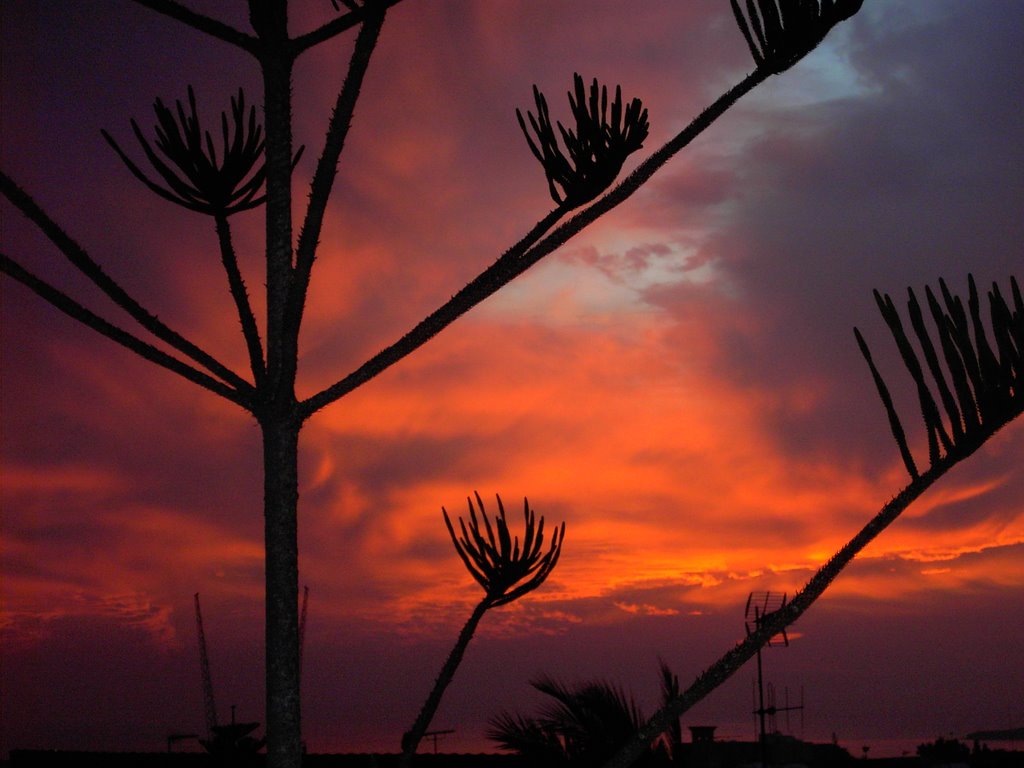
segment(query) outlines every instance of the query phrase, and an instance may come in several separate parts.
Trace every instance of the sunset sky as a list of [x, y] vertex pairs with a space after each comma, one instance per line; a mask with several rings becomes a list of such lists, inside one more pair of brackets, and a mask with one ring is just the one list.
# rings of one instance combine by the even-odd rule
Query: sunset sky
[[[312, 418], [301, 442], [300, 579], [311, 591], [304, 663], [303, 724], [309, 751], [396, 751], [480, 592], [453, 550], [440, 510], [462, 514], [474, 489], [493, 510], [497, 492], [517, 519], [524, 495], [549, 525], [566, 521], [563, 557], [543, 588], [487, 615], [432, 726], [456, 730], [439, 744], [446, 751], [487, 751], [486, 721], [501, 709], [531, 713], [542, 702], [527, 683], [543, 673], [569, 682], [600, 677], [628, 687], [648, 714], [656, 708], [659, 656], [687, 683], [743, 636], [743, 606], [751, 590], [794, 591], [909, 480], [851, 328], [864, 332], [910, 424], [918, 410], [870, 291], [904, 294], [944, 277], [954, 291], [1024, 278], [1024, 97], [1024, 6], [1016, 0], [871, 0], [811, 55], [745, 98], [631, 199], [386, 373]], [[79, 326], [6, 277], [0, 283], [0, 505], [0, 755], [12, 748], [164, 750], [168, 733], [199, 732], [204, 723], [192, 595], [200, 592], [220, 717], [263, 720], [262, 492], [259, 429], [244, 412]], [[532, 84], [546, 93], [554, 119], [565, 119], [574, 71], [644, 99], [651, 125], [645, 157], [754, 67], [726, 0], [406, 0], [390, 12], [357, 110], [314, 272], [300, 354], [300, 397], [338, 380], [439, 306], [553, 208], [545, 180], [516, 123], [515, 108], [533, 109]], [[794, 630], [790, 647], [765, 653], [766, 678], [807, 705], [789, 729], [798, 736], [891, 755], [940, 736], [1024, 725], [1024, 424], [1014, 423], [939, 483], [859, 558]], [[173, 102], [194, 85], [201, 113], [210, 123], [241, 84], [250, 102], [261, 103], [257, 66], [240, 52], [128, 2], [54, 3], [14, 0], [0, 6], [0, 165], [159, 317], [242, 372], [247, 358], [208, 218], [173, 207], [137, 183], [99, 135], [106, 128], [138, 159], [130, 118], [152, 136], [154, 97]], [[353, 39], [351, 32], [301, 58], [294, 85], [297, 141], [308, 148], [295, 172], [296, 206], [302, 205]], [[131, 322], [84, 282], [6, 201], [2, 204], [0, 249], [118, 323]], [[717, 724], [719, 738], [752, 739], [751, 666], [684, 717], [683, 725]], [[250, 292], [261, 308], [262, 209], [232, 219]], [[305, 0], [293, 11], [293, 32], [309, 30], [335, 15], [329, 0]], [[244, 2], [190, 1], [189, 5], [248, 30]]]

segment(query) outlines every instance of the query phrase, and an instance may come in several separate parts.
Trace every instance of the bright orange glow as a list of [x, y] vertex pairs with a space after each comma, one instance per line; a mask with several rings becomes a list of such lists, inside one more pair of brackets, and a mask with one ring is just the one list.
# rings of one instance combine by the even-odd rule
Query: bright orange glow
[[[299, 581], [312, 589], [304, 686], [314, 747], [391, 750], [481, 592], [456, 555], [441, 515], [466, 516], [466, 497], [478, 491], [492, 516], [500, 493], [513, 530], [519, 530], [524, 496], [550, 531], [566, 522], [559, 566], [538, 590], [485, 616], [451, 697], [452, 751], [485, 749], [486, 716], [527, 701], [529, 676], [547, 672], [584, 677], [639, 676], [662, 653], [687, 677], [743, 635], [742, 608], [751, 590], [795, 592], [909, 480], [851, 330], [863, 329], [895, 396], [919, 462], [925, 462], [918, 404], [871, 297], [873, 287], [901, 297], [942, 275], [961, 294], [970, 270], [983, 288], [1020, 270], [1020, 113], [1005, 106], [1022, 66], [1011, 10], [981, 1], [908, 13], [866, 10], [849, 29], [741, 102], [635, 196], [392, 368], [308, 420], [300, 442]], [[114, 742], [127, 730], [158, 742], [199, 710], [192, 594], [201, 592], [224, 698], [258, 702], [262, 694], [263, 496], [259, 427], [238, 409], [78, 327], [5, 278], [0, 312], [3, 353], [0, 643], [18, 660], [1, 666], [4, 713], [25, 710], [22, 733], [93, 732], [92, 702], [122, 697], [111, 681], [135, 683], [122, 711], [101, 713]], [[309, 397], [357, 368], [458, 291], [552, 209], [543, 174], [520, 135], [514, 109], [533, 108], [532, 83], [547, 92], [553, 119], [566, 120], [565, 92], [575, 70], [642, 97], [651, 112], [650, 153], [752, 66], [727, 3], [448, 0], [395, 6], [369, 70], [320, 240], [300, 341], [298, 397]], [[993, 639], [1024, 634], [1019, 595], [1024, 583], [1024, 429], [1013, 423], [931, 489], [858, 558], [791, 638], [793, 665], [822, 674], [820, 701], [871, 683], [843, 716], [864, 711], [865, 742], [900, 720], [874, 698], [884, 688], [897, 699], [923, 679], [913, 710], [963, 695], [948, 648], [921, 646], [920, 637], [955, 635], [958, 670], [999, 664], [1000, 689], [971, 691], [972, 724], [944, 721], [921, 737], [991, 726], [1018, 700], [1024, 654]], [[173, 23], [145, 35], [105, 35], [124, 49], [85, 45], [77, 30], [99, 23], [80, 8], [41, 36], [33, 14], [57, 14], [39, 4], [10, 12], [10, 91], [30, 97], [6, 100], [4, 170], [20, 180], [144, 305], [247, 378], [247, 357], [210, 222], [151, 200], [97, 138], [101, 126], [130, 141], [130, 117], [149, 127], [150, 88], [176, 81], [150, 54], [183, 44]], [[293, 177], [296, 238], [325, 128], [353, 41], [350, 33], [298, 62], [295, 141], [307, 147]], [[86, 287], [15, 211], [3, 208], [3, 249], [126, 328], [131, 321]], [[265, 329], [262, 212], [232, 216], [233, 235], [258, 323]], [[204, 103], [255, 79], [250, 64], [216, 52], [189, 69]], [[291, 19], [295, 30], [321, 23], [331, 3], [313, 2]], [[745, 738], [746, 691], [728, 712]], [[822, 739], [846, 723], [815, 724]], [[139, 25], [126, 10], [112, 24]]]

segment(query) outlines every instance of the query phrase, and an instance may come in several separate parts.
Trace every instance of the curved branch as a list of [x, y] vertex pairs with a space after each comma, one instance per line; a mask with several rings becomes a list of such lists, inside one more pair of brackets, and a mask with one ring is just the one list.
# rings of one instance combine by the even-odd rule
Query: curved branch
[[564, 214], [565, 208], [555, 209], [543, 219], [520, 241], [443, 305], [400, 339], [377, 354], [353, 372], [333, 385], [301, 403], [302, 417], [306, 418], [358, 387], [415, 350], [463, 314], [487, 298], [541, 259], [555, 250], [603, 215], [625, 201], [673, 157], [744, 95], [771, 75], [765, 69], [759, 69], [748, 75], [738, 84], [722, 95], [678, 134], [639, 165], [629, 176], [589, 207], [569, 219], [548, 235], [544, 235]]
[[0, 252], [0, 271], [21, 283], [63, 313], [100, 333], [143, 358], [177, 374], [190, 381], [252, 412], [253, 408], [250, 398], [245, 394], [172, 356], [105, 320], [27, 270], [4, 254]]
[[365, 6], [372, 5], [372, 11], [382, 13], [403, 0], [364, 0], [363, 8], [357, 11], [348, 12], [312, 31], [298, 36], [291, 41], [292, 47], [292, 56], [296, 58], [307, 50], [348, 30], [365, 21], [367, 17], [372, 12]]
[[446, 689], [450, 684], [480, 621], [486, 612], [494, 605], [486, 595], [477, 605], [466, 622], [461, 632], [418, 715], [412, 727], [402, 736], [400, 768], [409, 768], [412, 764], [413, 757], [436, 712]]
[[31, 221], [35, 224], [80, 272], [88, 278], [116, 304], [124, 310], [149, 332], [201, 365], [239, 392], [249, 396], [254, 393], [254, 386], [190, 341], [171, 329], [129, 295], [118, 283], [108, 276], [83, 248], [75, 241], [52, 219], [46, 214], [33, 198], [0, 170], [0, 192]]
[[535, 225], [533, 229], [493, 264], [400, 339], [377, 354], [353, 372], [330, 387], [300, 403], [300, 412], [303, 419], [352, 391], [420, 347], [464, 313], [497, 291], [530, 265], [520, 266], [525, 253], [563, 216], [564, 209], [560, 208], [553, 211]]
[[328, 128], [324, 148], [311, 183], [309, 200], [304, 223], [301, 229], [296, 250], [295, 277], [290, 288], [289, 304], [286, 314], [289, 327], [299, 328], [307, 294], [313, 264], [327, 206], [338, 170], [338, 161], [343, 150], [363, 81], [385, 17], [385, 10], [367, 12], [355, 44], [346, 78], [337, 99]]
[[992, 429], [963, 447], [963, 451], [943, 458], [924, 473], [917, 477], [889, 502], [815, 574], [790, 603], [766, 617], [759, 628], [708, 668], [681, 694], [673, 698], [647, 721], [632, 741], [602, 768], [625, 768], [633, 763], [651, 743], [684, 713], [727, 680], [775, 636], [805, 613], [850, 562], [924, 492], [955, 465], [970, 456], [1000, 428], [1014, 419], [1015, 415], [993, 425]]
[[137, 4], [181, 22], [194, 29], [210, 36], [231, 44], [255, 55], [258, 51], [258, 40], [254, 37], [246, 34], [218, 20], [198, 13], [172, 0], [134, 0]]
[[246, 287], [239, 268], [235, 251], [232, 243], [230, 225], [226, 215], [220, 214], [215, 217], [215, 221], [222, 261], [228, 279], [230, 291], [237, 309], [249, 356], [250, 365], [257, 389], [261, 386], [265, 378], [266, 372], [263, 350], [258, 327], [251, 306]]

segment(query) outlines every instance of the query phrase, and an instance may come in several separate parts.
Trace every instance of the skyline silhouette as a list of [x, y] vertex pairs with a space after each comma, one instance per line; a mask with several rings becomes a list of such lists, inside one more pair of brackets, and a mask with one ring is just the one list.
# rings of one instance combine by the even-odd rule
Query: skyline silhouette
[[[479, 745], [486, 718], [529, 698], [529, 676], [542, 671], [615, 678], [637, 689], [660, 653], [686, 681], [742, 635], [740, 604], [752, 589], [792, 590], [902, 484], [903, 468], [850, 329], [870, 327], [876, 353], [886, 332], [870, 299], [871, 287], [896, 295], [944, 276], [957, 291], [972, 271], [982, 287], [1019, 270], [1020, 108], [1013, 99], [1021, 12], [1004, 2], [866, 12], [782, 79], [756, 94], [652, 188], [499, 296], [307, 432], [303, 456], [302, 578], [316, 594], [307, 642], [306, 735], [323, 749], [395, 748], [476, 596], [447, 538], [439, 509], [457, 507], [470, 489], [530, 499], [549, 520], [567, 521], [571, 542], [546, 588], [483, 625], [434, 725], [457, 725], [457, 743]], [[3, 750], [54, 737], [103, 749], [128, 731], [140, 742], [202, 720], [189, 605], [200, 590], [230, 699], [262, 721], [259, 493], [251, 425], [68, 324], [5, 281], [2, 307], [4, 518]], [[656, 140], [750, 62], [726, 4], [652, 5], [641, 20], [613, 8], [586, 30], [572, 28], [573, 8], [554, 11], [538, 32], [536, 4], [525, 2], [486, 13], [464, 4], [399, 11], [381, 44], [378, 78], [353, 128], [353, 169], [343, 172], [338, 253], [325, 251], [302, 347], [312, 389], [328, 383], [333, 360], [361, 360], [441, 298], [550, 201], [514, 118], [538, 81], [554, 102], [573, 71], [598, 72], [644, 99]], [[849, 724], [863, 742], [891, 737], [894, 719], [955, 733], [1020, 725], [1015, 703], [1024, 674], [1014, 649], [1024, 532], [1017, 424], [912, 508], [795, 628], [806, 650], [792, 664], [820, 696], [816, 737]], [[209, 309], [223, 304], [213, 262], [186, 266], [178, 254], [198, 249], [209, 228], [169, 214], [138, 190], [99, 135], [184, 88], [158, 68], [180, 34], [171, 24], [151, 24], [151, 36], [116, 44], [100, 15], [71, 9], [52, 23], [5, 7], [4, 144], [26, 148], [6, 161], [69, 220], [68, 228], [104, 253], [165, 314], [230, 350], [238, 325]], [[196, 52], [200, 104], [239, 79], [228, 50]], [[743, 727], [743, 673], [701, 710]], [[94, 197], [109, 219], [72, 203], [83, 167], [98, 175]], [[4, 246], [42, 253], [20, 220], [5, 212]], [[86, 161], [57, 156], [36, 162], [57, 134]], [[423, 47], [457, 26], [464, 51]], [[77, 124], [64, 119], [63, 93], [76, 93]], [[110, 7], [113, 18], [136, 24], [135, 11]], [[242, 246], [258, 221], [243, 215]], [[315, 137], [321, 127], [302, 115], [299, 125]], [[960, 48], [942, 49], [955, 29]]]

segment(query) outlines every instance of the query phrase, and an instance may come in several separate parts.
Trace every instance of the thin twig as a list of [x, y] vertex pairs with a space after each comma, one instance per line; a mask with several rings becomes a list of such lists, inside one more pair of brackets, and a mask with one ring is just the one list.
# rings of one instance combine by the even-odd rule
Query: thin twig
[[457, 293], [451, 299], [420, 322], [400, 339], [374, 356], [360, 367], [332, 386], [300, 403], [301, 418], [306, 418], [365, 383], [424, 344], [468, 310], [498, 290], [526, 268], [518, 266], [524, 255], [563, 215], [565, 209], [557, 208], [541, 220], [517, 243], [492, 265]]
[[161, 366], [210, 391], [252, 412], [252, 402], [248, 396], [142, 340], [100, 317], [26, 269], [4, 254], [0, 252], [0, 271], [21, 283], [63, 313], [98, 332], [149, 361]]
[[363, 81], [385, 17], [385, 10], [367, 12], [355, 44], [344, 83], [338, 95], [328, 128], [324, 147], [311, 183], [308, 207], [297, 245], [295, 275], [291, 287], [286, 322], [298, 328], [302, 318], [313, 264], [327, 206], [338, 170], [338, 162], [343, 150]]
[[870, 350], [859, 329], [854, 328], [855, 336], [860, 350], [868, 365], [881, 400], [886, 411], [892, 433], [897, 445], [906, 468], [912, 479], [917, 479], [920, 474], [908, 445], [907, 439], [887, 385], [874, 363]]
[[[348, 12], [312, 31], [298, 36], [291, 41], [292, 55], [295, 58], [311, 48], [344, 32], [363, 22], [370, 13], [382, 12], [400, 3], [403, 0], [367, 0], [363, 7], [357, 11]], [[367, 3], [372, 8], [367, 8]]]
[[763, 69], [750, 73], [739, 83], [716, 100], [676, 136], [647, 158], [623, 181], [589, 207], [574, 216], [545, 237], [540, 239], [564, 213], [560, 207], [540, 221], [526, 236], [449, 300], [400, 339], [380, 352], [344, 378], [301, 403], [303, 419], [357, 388], [411, 353], [466, 312], [487, 298], [545, 256], [551, 253], [600, 217], [626, 200], [674, 156], [745, 94], [771, 75]]
[[35, 224], [80, 272], [88, 278], [116, 304], [130, 314], [138, 323], [155, 336], [195, 361], [238, 391], [246, 395], [254, 394], [253, 385], [193, 343], [171, 329], [126, 292], [120, 285], [104, 272], [97, 262], [51, 218], [42, 209], [33, 198], [0, 170], [0, 192], [31, 221]]
[[198, 13], [172, 0], [132, 0], [136, 3], [156, 12], [174, 19], [198, 31], [236, 46], [253, 54], [257, 54], [260, 45], [256, 38], [218, 20]]
[[494, 604], [486, 595], [476, 606], [464, 625], [437, 678], [412, 727], [402, 738], [402, 754], [400, 760], [400, 768], [408, 768], [412, 765], [413, 757], [440, 703], [445, 691], [452, 681], [471, 640], [483, 616]]
[[264, 355], [259, 331], [245, 284], [238, 265], [237, 256], [232, 243], [230, 225], [228, 217], [222, 213], [214, 217], [222, 261], [228, 280], [230, 292], [234, 300], [239, 317], [248, 352], [251, 369], [257, 389], [262, 386], [266, 373]]

